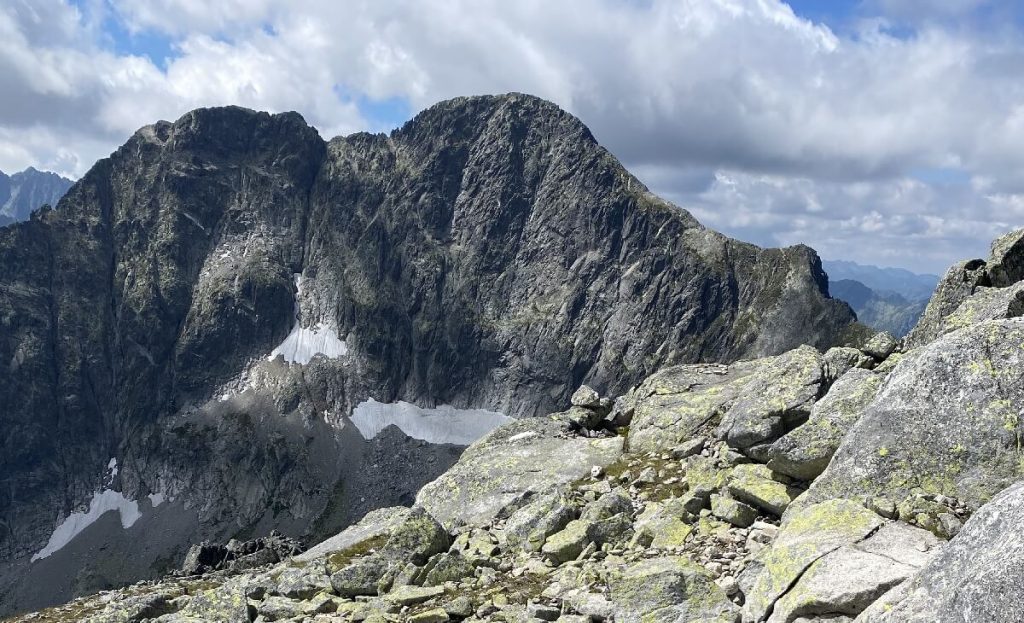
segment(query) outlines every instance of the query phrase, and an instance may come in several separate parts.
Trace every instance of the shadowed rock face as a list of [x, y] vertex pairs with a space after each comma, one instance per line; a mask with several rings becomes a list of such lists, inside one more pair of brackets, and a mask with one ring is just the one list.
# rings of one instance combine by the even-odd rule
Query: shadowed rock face
[[[597, 143], [581, 121], [537, 98], [511, 95], [457, 99], [434, 106], [389, 136], [358, 134], [325, 142], [295, 113], [272, 115], [235, 108], [198, 110], [142, 129], [74, 186], [56, 210], [37, 213], [30, 221], [0, 230], [0, 474], [0, 560], [21, 560], [44, 546], [56, 522], [106, 486], [137, 500], [151, 494], [174, 495], [196, 515], [202, 535], [247, 535], [277, 527], [296, 535], [316, 529], [325, 514], [342, 523], [358, 516], [336, 506], [399, 503], [455, 460], [420, 443], [393, 461], [431, 460], [423, 470], [393, 470], [378, 450], [354, 450], [354, 427], [338, 430], [355, 405], [367, 399], [486, 408], [521, 417], [554, 411], [582, 381], [615, 396], [664, 364], [773, 355], [803, 343], [830, 346], [853, 318], [847, 305], [830, 299], [816, 253], [805, 247], [763, 250], [707, 230], [684, 211], [653, 196]], [[266, 359], [293, 329], [297, 304], [301, 326], [333, 331], [346, 347], [337, 358], [316, 357], [305, 367]], [[363, 491], [347, 489], [346, 475], [358, 474]], [[111, 477], [105, 467], [113, 456], [122, 468]]]

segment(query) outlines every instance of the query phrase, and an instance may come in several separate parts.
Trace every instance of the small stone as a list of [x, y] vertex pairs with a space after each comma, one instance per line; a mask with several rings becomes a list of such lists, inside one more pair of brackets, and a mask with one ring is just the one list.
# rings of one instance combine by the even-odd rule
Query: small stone
[[739, 592], [739, 586], [735, 578], [731, 576], [724, 576], [715, 581], [719, 586], [729, 597]]
[[561, 613], [559, 609], [547, 605], [532, 603], [527, 605], [527, 616], [545, 621], [557, 621], [561, 615]]
[[413, 615], [407, 619], [411, 623], [443, 623], [450, 620], [447, 612], [442, 608], [436, 608]]
[[680, 460], [695, 455], [700, 454], [705, 447], [706, 441], [705, 437], [696, 437], [680, 444], [674, 448], [671, 453], [674, 459]]
[[750, 506], [742, 502], [719, 495], [711, 495], [711, 513], [735, 526], [743, 528], [751, 526], [757, 518], [758, 514], [757, 510]]
[[656, 482], [657, 478], [657, 473], [653, 467], [648, 467], [640, 472], [639, 476], [637, 478], [636, 482], [644, 484], [652, 484]]
[[886, 331], [882, 331], [873, 336], [867, 343], [862, 346], [860, 350], [878, 360], [884, 360], [895, 351], [898, 343], [894, 337]]
[[574, 392], [571, 398], [571, 404], [574, 406], [593, 409], [598, 409], [602, 407], [600, 397], [596, 391], [587, 385], [583, 385]]
[[397, 588], [390, 593], [386, 595], [386, 599], [400, 605], [412, 605], [421, 603], [444, 594], [444, 590], [443, 586], [429, 587], [403, 586]]
[[474, 605], [471, 599], [467, 596], [463, 595], [456, 598], [444, 604], [443, 607], [450, 617], [461, 618], [467, 618], [473, 615], [475, 611]]
[[896, 519], [898, 515], [897, 505], [893, 501], [883, 497], [872, 497], [867, 500], [866, 507], [875, 512], [883, 517], [890, 519]]

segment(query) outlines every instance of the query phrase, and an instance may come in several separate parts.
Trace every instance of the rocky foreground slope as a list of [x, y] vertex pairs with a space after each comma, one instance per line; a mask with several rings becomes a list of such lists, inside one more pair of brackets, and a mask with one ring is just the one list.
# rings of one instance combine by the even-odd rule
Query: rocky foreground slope
[[[420, 491], [414, 506], [377, 510], [338, 535], [282, 562], [245, 569], [244, 557], [220, 562], [243, 545], [193, 548], [188, 571], [210, 550], [212, 572], [144, 583], [24, 617], [18, 621], [383, 621], [661, 621], [715, 623], [998, 623], [1024, 620], [1024, 435], [1020, 407], [1024, 400], [1024, 318], [1011, 302], [1024, 280], [1024, 229], [996, 242], [992, 257], [971, 269], [1000, 285], [966, 294], [952, 312], [933, 314], [938, 334], [909, 348], [882, 333], [856, 348], [796, 348], [780, 355], [733, 363], [668, 366], [613, 401], [581, 386], [565, 412], [507, 423], [470, 447], [453, 467]], [[948, 288], [938, 288], [933, 309], [947, 309]]]
[[440, 405], [489, 410], [490, 417], [543, 415], [559, 409], [583, 382], [614, 396], [666, 365], [775, 355], [806, 342], [823, 348], [842, 340], [854, 318], [848, 306], [830, 298], [818, 257], [809, 248], [763, 249], [726, 238], [651, 194], [602, 147], [579, 120], [536, 97], [512, 95], [456, 99], [433, 106], [390, 135], [357, 134], [325, 141], [295, 113], [272, 115], [234, 108], [200, 110], [144, 128], [81, 179], [55, 208], [0, 231], [0, 615], [158, 574], [177, 564], [191, 542], [265, 536], [272, 530], [315, 540], [331, 534], [378, 506], [410, 503], [417, 490], [453, 464], [461, 448], [444, 438], [410, 439], [393, 427], [365, 426], [351, 416], [357, 408], [409, 410]]

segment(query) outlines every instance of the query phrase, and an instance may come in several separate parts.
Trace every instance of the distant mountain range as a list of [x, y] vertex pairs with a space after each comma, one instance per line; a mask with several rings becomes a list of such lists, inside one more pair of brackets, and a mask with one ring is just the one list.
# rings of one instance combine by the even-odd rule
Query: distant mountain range
[[45, 204], [55, 205], [64, 195], [74, 182], [55, 173], [40, 171], [31, 167], [9, 176], [0, 170], [0, 227], [16, 222], [27, 220], [33, 211]]
[[925, 300], [930, 298], [940, 277], [932, 274], [917, 274], [904, 269], [860, 264], [851, 261], [837, 260], [823, 260], [822, 265], [831, 280], [856, 280], [874, 291], [896, 293], [910, 301]]
[[929, 274], [918, 274], [899, 268], [880, 267], [839, 260], [823, 260], [822, 264], [830, 279], [829, 288], [831, 295], [850, 304], [857, 314], [859, 321], [876, 329], [888, 331], [899, 338], [905, 335], [915, 326], [938, 282], [938, 276]]

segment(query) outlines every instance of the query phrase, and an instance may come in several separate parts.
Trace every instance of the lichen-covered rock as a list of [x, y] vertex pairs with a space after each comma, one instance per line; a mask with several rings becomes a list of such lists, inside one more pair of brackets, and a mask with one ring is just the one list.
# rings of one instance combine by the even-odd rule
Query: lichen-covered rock
[[567, 498], [564, 491], [557, 489], [541, 494], [511, 515], [506, 522], [502, 535], [506, 544], [513, 548], [521, 548], [530, 551], [539, 551], [547, 537], [561, 530], [576, 517], [577, 509]]
[[353, 597], [367, 595], [378, 595], [380, 581], [394, 568], [395, 564], [388, 561], [378, 556], [372, 556], [355, 561], [334, 573], [330, 577], [331, 586], [337, 594], [343, 597]]
[[422, 488], [416, 502], [425, 508], [444, 526], [449, 529], [459, 524], [481, 525], [489, 522], [500, 514], [513, 512], [533, 494], [588, 476], [593, 465], [608, 466], [622, 454], [623, 441], [621, 437], [589, 439], [570, 435], [563, 425], [546, 418], [528, 418], [509, 423], [495, 430], [468, 448], [454, 467], [439, 478]]
[[904, 581], [923, 566], [938, 550], [940, 543], [931, 533], [899, 522], [892, 522], [884, 525], [865, 539], [839, 548], [824, 555], [808, 567], [790, 589], [774, 603], [768, 623], [794, 623], [803, 617], [831, 619], [838, 616], [856, 616], [888, 590]]
[[783, 482], [765, 465], [757, 464], [742, 464], [734, 467], [729, 477], [727, 485], [729, 492], [737, 499], [761, 509], [776, 516], [781, 516], [789, 505], [802, 491]]
[[865, 354], [855, 347], [834, 347], [827, 350], [822, 357], [822, 366], [826, 381], [830, 384], [834, 382], [849, 370], [853, 368], [874, 368], [874, 362], [871, 357]]
[[446, 551], [451, 546], [451, 540], [447, 531], [426, 510], [417, 507], [412, 510], [404, 520], [394, 528], [380, 551], [380, 555], [393, 560], [411, 561], [415, 564], [424, 564], [427, 559], [435, 554]]
[[860, 350], [866, 354], [878, 360], [884, 360], [897, 349], [898, 343], [896, 339], [887, 331], [883, 331], [876, 334], [860, 347]]
[[744, 620], [758, 622], [766, 618], [777, 599], [783, 596], [808, 567], [823, 556], [844, 546], [858, 542], [879, 528], [885, 522], [881, 517], [857, 503], [845, 500], [832, 500], [788, 513], [770, 550], [761, 558], [762, 570], [758, 575], [753, 587], [747, 594], [743, 609]]
[[439, 586], [449, 582], [455, 581], [474, 575], [474, 565], [461, 555], [449, 553], [443, 553], [436, 556], [429, 561], [423, 581], [423, 586]]
[[913, 493], [940, 494], [960, 500], [975, 508], [1024, 474], [1024, 463], [1021, 440], [1024, 436], [1020, 405], [1024, 403], [1024, 318], [984, 322], [947, 335], [906, 355], [888, 377], [879, 393], [847, 435], [825, 471], [799, 501], [800, 505], [837, 497], [854, 499], [881, 496], [899, 503]]
[[802, 347], [779, 356], [741, 362], [727, 366], [702, 364], [678, 366], [664, 370], [644, 381], [634, 392], [634, 415], [630, 431], [630, 448], [635, 451], [670, 449], [696, 436], [703, 430], [717, 426], [719, 435], [735, 448], [745, 448], [776, 439], [784, 433], [787, 425], [806, 418], [815, 400], [824, 392], [825, 382], [820, 354], [812, 348]]
[[246, 596], [244, 581], [234, 580], [215, 588], [203, 591], [191, 598], [180, 613], [184, 617], [189, 617], [204, 621], [217, 621], [225, 623], [250, 623], [256, 615]]
[[314, 565], [308, 566], [295, 566], [284, 568], [274, 580], [274, 585], [272, 589], [273, 594], [279, 595], [293, 599], [309, 599], [320, 592], [331, 588], [329, 580], [324, 574], [322, 567]]
[[299, 562], [307, 562], [332, 553], [351, 549], [373, 540], [385, 538], [406, 521], [412, 511], [406, 507], [389, 507], [371, 511], [356, 523], [336, 535], [325, 540], [293, 558]]
[[581, 519], [571, 521], [564, 529], [548, 538], [541, 550], [544, 555], [558, 562], [566, 562], [575, 559], [588, 545], [593, 544], [597, 547], [615, 540], [622, 536], [631, 529], [631, 522], [625, 514], [619, 514], [609, 517], [595, 520]]
[[984, 261], [977, 259], [957, 263], [949, 269], [940, 281], [921, 318], [904, 340], [907, 349], [917, 348], [931, 342], [941, 334], [944, 319], [953, 312], [980, 287], [990, 285]]
[[410, 586], [400, 586], [387, 594], [386, 599], [403, 606], [421, 603], [444, 594], [444, 588], [440, 586], [430, 586], [426, 587]]
[[823, 472], [847, 433], [874, 398], [885, 377], [867, 370], [852, 369], [837, 380], [826, 395], [813, 406], [808, 421], [774, 442], [769, 452], [768, 466], [771, 470], [804, 480], [812, 480]]
[[974, 514], [957, 537], [951, 541], [911, 579], [884, 595], [856, 619], [857, 623], [959, 623], [1024, 621], [1024, 603], [1021, 599], [1021, 588], [1024, 584], [1024, 481], [1007, 488]]
[[962, 328], [988, 320], [994, 320], [1019, 317], [1024, 314], [1024, 281], [1002, 288], [984, 287], [980, 286], [953, 311], [943, 318], [934, 332], [934, 338]]
[[586, 385], [581, 385], [572, 395], [570, 401], [572, 406], [594, 409], [599, 409], [601, 406], [601, 401], [598, 392]]
[[751, 526], [758, 517], [758, 513], [756, 509], [742, 502], [724, 496], [716, 495], [711, 495], [711, 511], [713, 515], [735, 526], [743, 528]]
[[584, 520], [596, 520], [605, 519], [618, 514], [624, 514], [628, 517], [633, 511], [632, 500], [626, 491], [620, 487], [618, 487], [602, 495], [595, 501], [590, 503], [585, 506], [581, 514], [580, 518]]
[[681, 557], [665, 557], [634, 563], [626, 566], [608, 578], [609, 598], [618, 616], [614, 619], [625, 623], [683, 621], [706, 623], [734, 623], [738, 614], [738, 608], [730, 602], [723, 591], [715, 584], [711, 575], [688, 559]]
[[662, 548], [682, 547], [693, 530], [693, 526], [681, 518], [689, 512], [695, 513], [700, 510], [692, 511], [687, 509], [687, 498], [671, 498], [662, 502], [649, 502], [634, 523], [634, 540], [647, 546]]

